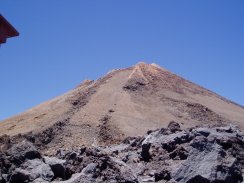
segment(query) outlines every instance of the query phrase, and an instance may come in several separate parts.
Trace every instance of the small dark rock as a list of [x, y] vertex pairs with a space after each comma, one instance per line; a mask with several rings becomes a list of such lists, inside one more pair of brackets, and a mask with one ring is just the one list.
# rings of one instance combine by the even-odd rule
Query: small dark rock
[[163, 149], [164, 149], [168, 152], [171, 152], [175, 150], [176, 146], [176, 144], [172, 142], [173, 143], [163, 143], [161, 144]]
[[146, 143], [148, 144], [143, 144], [142, 147], [141, 155], [144, 161], [149, 162], [151, 158], [151, 156], [149, 152], [151, 145], [150, 143]]
[[115, 112], [112, 108], [111, 110], [110, 108], [109, 113], [111, 113]]
[[171, 176], [169, 171], [167, 170], [163, 170], [159, 172], [157, 172], [154, 174], [155, 180], [155, 182], [157, 182], [161, 180], [167, 180], [167, 181], [171, 180]]
[[178, 132], [176, 131], [181, 131], [180, 124], [174, 121], [171, 121], [170, 123], [169, 121], [168, 128], [172, 133]]
[[169, 154], [170, 158], [174, 160], [183, 160], [187, 159], [188, 155], [188, 152], [181, 146], [180, 146], [176, 148], [173, 152]]
[[187, 183], [210, 183], [210, 180], [207, 179], [199, 175], [196, 176], [187, 181]]
[[13, 172], [13, 173], [10, 178], [9, 183], [22, 183], [29, 182], [30, 180], [30, 178], [27, 172], [21, 171], [17, 171]]
[[82, 154], [86, 152], [86, 147], [84, 146], [80, 148], [80, 155], [84, 155]]

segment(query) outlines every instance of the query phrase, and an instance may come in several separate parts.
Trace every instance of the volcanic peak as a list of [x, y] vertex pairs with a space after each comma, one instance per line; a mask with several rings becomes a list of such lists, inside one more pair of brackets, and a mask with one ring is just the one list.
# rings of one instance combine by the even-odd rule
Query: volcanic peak
[[85, 81], [77, 87], [63, 95], [46, 102], [23, 113], [8, 119], [0, 123], [0, 135], [6, 134], [13, 136], [19, 134], [33, 133], [41, 137], [46, 145], [45, 150], [55, 149], [62, 146], [68, 148], [84, 144], [89, 145], [93, 144], [94, 138], [101, 144], [111, 144], [119, 142], [125, 137], [145, 134], [145, 132], [166, 126], [168, 122], [172, 120], [181, 122], [182, 128], [205, 124], [212, 125], [233, 121], [244, 130], [244, 112], [243, 108], [204, 88], [170, 72], [163, 68], [155, 64], [149, 64], [140, 62], [130, 68], [113, 70], [96, 81], [89, 80]]

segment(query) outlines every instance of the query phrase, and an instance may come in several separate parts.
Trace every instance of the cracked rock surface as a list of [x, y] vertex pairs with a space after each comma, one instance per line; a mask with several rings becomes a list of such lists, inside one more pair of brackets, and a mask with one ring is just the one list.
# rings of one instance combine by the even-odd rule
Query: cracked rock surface
[[209, 127], [207, 126], [198, 127], [182, 130], [177, 122], [170, 122], [168, 128], [164, 128], [148, 132], [145, 136], [129, 137], [119, 144], [108, 146], [102, 146], [90, 147], [82, 146], [76, 149], [58, 149], [56, 153], [52, 156], [46, 156], [27, 138], [13, 139], [5, 135], [0, 138], [0, 183], [25, 183], [29, 182], [42, 183], [54, 182], [59, 183], [115, 182], [134, 183], [152, 182], [171, 183], [243, 183], [244, 167], [244, 133], [234, 126]]

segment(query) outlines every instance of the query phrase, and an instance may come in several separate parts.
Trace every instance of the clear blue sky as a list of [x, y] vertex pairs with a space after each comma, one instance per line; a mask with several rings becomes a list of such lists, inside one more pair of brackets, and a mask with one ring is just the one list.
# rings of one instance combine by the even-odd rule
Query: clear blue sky
[[123, 0], [117, 1], [109, 0], [0, 0], [0, 12], [20, 31], [20, 37], [11, 39], [0, 48], [0, 82], [1, 86], [0, 93], [0, 120], [23, 111], [42, 102], [68, 91], [85, 79], [96, 79], [112, 69], [131, 66], [139, 61], [154, 62], [182, 76], [240, 104], [244, 105], [244, 0], [184, 0]]

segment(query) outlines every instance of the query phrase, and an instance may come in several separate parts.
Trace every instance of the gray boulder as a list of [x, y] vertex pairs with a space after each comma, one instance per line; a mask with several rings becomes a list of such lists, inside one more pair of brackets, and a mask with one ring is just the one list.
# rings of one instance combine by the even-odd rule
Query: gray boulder
[[142, 143], [142, 147], [144, 144], [159, 145], [163, 147], [163, 148], [169, 152], [171, 152], [176, 149], [176, 145], [179, 145], [185, 143], [190, 142], [193, 137], [192, 138], [191, 134], [185, 131], [178, 132], [171, 134], [167, 134], [164, 129], [162, 130], [161, 128], [161, 130], [150, 133], [152, 134], [147, 135], [145, 139]]
[[117, 175], [115, 180], [118, 182], [136, 183], [138, 182], [137, 176], [132, 168], [125, 163], [119, 159], [112, 157], [111, 158], [111, 163], [113, 167], [116, 171], [117, 168], [118, 172], [118, 175]]
[[96, 163], [91, 163], [89, 164], [83, 169], [81, 173], [83, 174], [81, 175], [84, 175], [90, 178], [95, 178], [95, 176], [97, 165]]
[[50, 181], [53, 179], [54, 175], [51, 169], [51, 167], [40, 160], [39, 159], [35, 159], [33, 160], [29, 160], [24, 163], [20, 168], [16, 168], [13, 172], [10, 178], [9, 182], [12, 183], [32, 182], [36, 179], [41, 178], [41, 179], [46, 181]]
[[51, 183], [94, 183], [95, 181], [88, 178], [81, 173], [75, 173], [77, 174], [73, 174], [71, 178], [69, 180], [63, 181], [54, 181]]
[[8, 153], [7, 153], [10, 157], [11, 162], [17, 165], [21, 164], [23, 162], [27, 159], [31, 160], [32, 159], [41, 158], [41, 156], [40, 154], [33, 144], [25, 140], [12, 146], [8, 151]]
[[61, 179], [66, 179], [65, 170], [65, 165], [64, 165], [66, 162], [66, 160], [62, 160], [55, 157], [44, 157], [44, 162], [50, 166], [54, 174], [54, 179], [58, 177], [63, 178]]
[[241, 168], [239, 163], [236, 158], [227, 156], [226, 155], [221, 146], [216, 143], [212, 143], [203, 138], [196, 138], [191, 144], [193, 148], [189, 153], [189, 155], [186, 161], [182, 162], [180, 166], [174, 167], [173, 171], [172, 176], [177, 182], [182, 183], [192, 183], [196, 182], [211, 183], [217, 182], [228, 183], [237, 183], [242, 181]]

